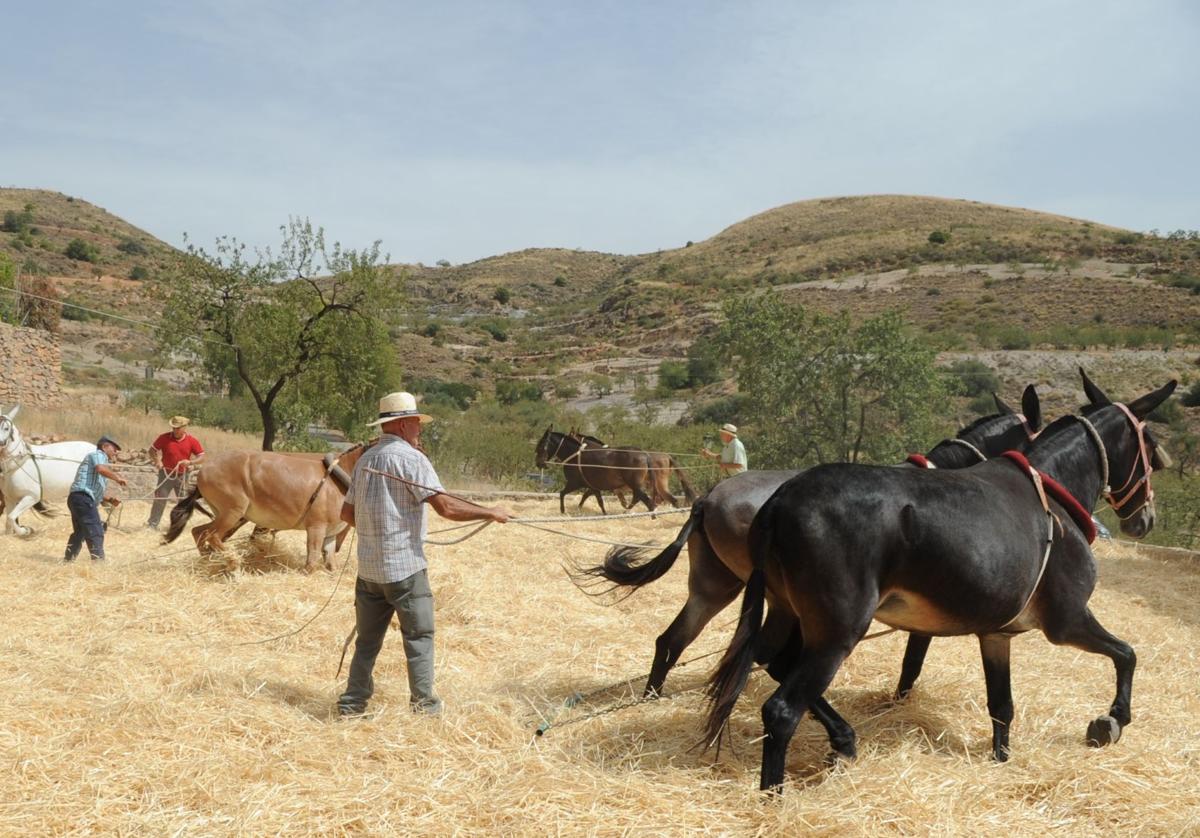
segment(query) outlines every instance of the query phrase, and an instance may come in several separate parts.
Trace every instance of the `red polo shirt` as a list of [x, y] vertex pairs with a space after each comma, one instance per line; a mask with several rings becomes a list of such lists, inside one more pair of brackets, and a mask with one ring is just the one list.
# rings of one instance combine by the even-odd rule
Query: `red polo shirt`
[[166, 432], [157, 437], [152, 444], [153, 448], [162, 452], [162, 467], [169, 472], [174, 471], [179, 462], [189, 459], [193, 455], [204, 454], [203, 449], [197, 439], [186, 432], [181, 439], [175, 439], [172, 432]]

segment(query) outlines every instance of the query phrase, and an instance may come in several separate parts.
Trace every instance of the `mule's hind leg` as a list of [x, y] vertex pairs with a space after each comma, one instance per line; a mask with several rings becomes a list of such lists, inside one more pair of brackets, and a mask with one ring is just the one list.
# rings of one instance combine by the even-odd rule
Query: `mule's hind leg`
[[700, 535], [694, 534], [688, 540], [690, 566], [688, 578], [688, 600], [674, 620], [656, 640], [655, 655], [651, 671], [643, 692], [643, 696], [660, 695], [669, 670], [678, 662], [682, 654], [714, 616], [732, 602], [743, 588], [743, 581], [732, 573], [707, 546]]
[[1013, 705], [1011, 689], [1010, 650], [1011, 635], [993, 633], [979, 636], [987, 694], [987, 704], [993, 731], [992, 743], [994, 759], [998, 762], [1006, 762], [1009, 756], [1009, 731], [1013, 716]]
[[[764, 731], [762, 766], [760, 780], [760, 790], [776, 792], [781, 791], [784, 777], [787, 749], [795, 730], [806, 711], [815, 707], [851, 648], [803, 649], [785, 676], [784, 681], [762, 708]], [[853, 729], [838, 716], [838, 720], [853, 734]], [[833, 711], [826, 703], [822, 710]]]
[[1116, 671], [1116, 694], [1108, 714], [1092, 721], [1087, 727], [1086, 742], [1095, 748], [1117, 742], [1125, 727], [1131, 723], [1131, 701], [1132, 681], [1136, 664], [1136, 653], [1129, 644], [1113, 635], [1101, 626], [1089, 609], [1085, 609], [1074, 618], [1058, 621], [1042, 628], [1046, 636], [1051, 642], [1060, 645], [1069, 645], [1082, 650], [1107, 656], [1113, 661]]
[[[832, 750], [830, 756], [831, 763], [839, 758], [853, 759], [857, 756], [855, 732], [848, 722], [840, 716], [822, 695], [812, 700], [810, 711], [815, 719], [825, 728]], [[782, 684], [803, 650], [803, 637], [793, 618], [787, 621], [793, 626], [785, 646], [778, 648], [765, 660], [755, 657], [761, 663], [766, 662], [768, 674]], [[768, 614], [763, 630], [764, 635], [772, 620], [772, 616], [786, 613], [782, 607], [775, 606]], [[785, 622], [776, 616], [777, 627], [785, 626]]]
[[922, 670], [924, 661], [932, 638], [928, 635], [910, 633], [908, 639], [903, 659], [899, 682], [893, 697], [897, 700], [905, 698], [910, 692]]

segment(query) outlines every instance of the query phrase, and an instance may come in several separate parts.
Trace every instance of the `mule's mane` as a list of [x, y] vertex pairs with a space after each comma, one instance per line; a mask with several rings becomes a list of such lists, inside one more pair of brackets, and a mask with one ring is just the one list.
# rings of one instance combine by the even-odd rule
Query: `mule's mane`
[[958, 431], [955, 438], [963, 438], [968, 434], [976, 430], [983, 425], [1002, 418], [1010, 417], [1018, 421], [1016, 416], [1012, 414], [998, 413], [980, 417], [965, 427]]

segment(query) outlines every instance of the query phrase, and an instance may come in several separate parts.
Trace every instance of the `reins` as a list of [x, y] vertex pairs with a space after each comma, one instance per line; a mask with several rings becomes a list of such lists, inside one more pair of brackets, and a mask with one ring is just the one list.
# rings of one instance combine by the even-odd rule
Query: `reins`
[[[1120, 410], [1131, 423], [1138, 440], [1138, 452], [1134, 459], [1129, 476], [1122, 486], [1114, 491], [1109, 484], [1110, 474], [1107, 451], [1102, 439], [1094, 424], [1082, 415], [1073, 415], [1085, 428], [1098, 448], [1102, 465], [1102, 494], [1106, 501], [1120, 520], [1127, 520], [1153, 501], [1153, 490], [1150, 478], [1153, 469], [1145, 438], [1145, 422], [1137, 419], [1124, 403], [1115, 402], [1111, 404]], [[1134, 496], [1144, 482], [1146, 487], [1144, 500], [1133, 511], [1123, 515], [1123, 508]], [[1140, 462], [1144, 467], [1141, 477], [1135, 480]], [[1120, 493], [1124, 493], [1118, 500], [1117, 496]]]

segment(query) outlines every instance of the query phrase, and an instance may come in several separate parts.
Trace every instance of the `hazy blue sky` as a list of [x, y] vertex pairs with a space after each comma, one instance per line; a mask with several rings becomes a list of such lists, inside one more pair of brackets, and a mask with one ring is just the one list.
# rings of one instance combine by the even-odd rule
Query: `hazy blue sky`
[[504, 2], [266, 2], [219, 0], [102, 3], [45, 1], [5, 8], [0, 65], [0, 185], [49, 188], [84, 198], [177, 245], [185, 231], [203, 245], [224, 232], [255, 244], [271, 244], [289, 215], [306, 215], [350, 247], [381, 239], [394, 261], [466, 261], [534, 245], [633, 253], [679, 246], [782, 203], [833, 195], [900, 193], [958, 197], [1056, 212], [1139, 230], [1200, 227], [1200, 4], [1191, 0], [988, 2]]

